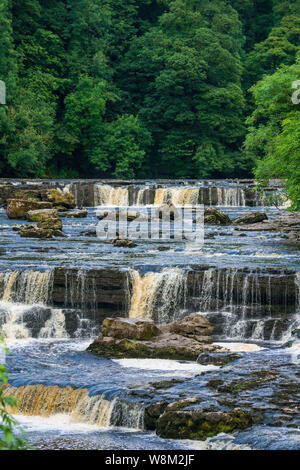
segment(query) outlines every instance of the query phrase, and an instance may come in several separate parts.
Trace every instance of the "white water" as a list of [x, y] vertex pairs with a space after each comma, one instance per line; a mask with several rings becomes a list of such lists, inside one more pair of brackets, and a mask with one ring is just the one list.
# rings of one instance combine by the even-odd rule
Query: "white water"
[[[141, 206], [146, 205], [151, 205], [149, 198], [151, 190], [154, 194], [154, 201], [152, 195], [152, 204], [155, 206], [160, 206], [167, 203], [171, 203], [177, 206], [198, 205], [206, 193], [206, 205], [212, 206], [235, 207], [246, 207], [246, 201], [243, 188], [238, 187], [231, 188], [223, 187], [223, 188], [211, 186], [207, 187], [188, 186], [178, 187], [163, 187], [157, 188], [147, 185], [134, 191], [134, 196], [133, 205]], [[96, 183], [94, 187], [94, 196], [95, 206], [103, 206], [112, 207], [129, 205], [129, 187], [114, 187], [109, 185]]]
[[179, 372], [186, 372], [192, 374], [197, 374], [212, 370], [218, 369], [218, 366], [209, 365], [207, 366], [198, 364], [194, 362], [181, 362], [173, 360], [155, 359], [121, 359], [117, 360], [113, 360], [122, 366], [128, 368], [133, 368], [145, 370], [173, 371], [174, 373]]

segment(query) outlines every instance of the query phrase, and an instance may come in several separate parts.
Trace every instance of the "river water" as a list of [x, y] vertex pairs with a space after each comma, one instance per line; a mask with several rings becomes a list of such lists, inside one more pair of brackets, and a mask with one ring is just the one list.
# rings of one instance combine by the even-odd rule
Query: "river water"
[[[171, 241], [156, 241], [138, 242], [134, 249], [118, 248], [93, 236], [97, 222], [96, 207], [89, 207], [86, 219], [63, 219], [63, 229], [68, 238], [48, 240], [22, 239], [11, 227], [25, 222], [8, 220], [4, 209], [0, 209], [0, 327], [6, 337], [10, 352], [7, 361], [11, 391], [20, 401], [17, 418], [27, 433], [30, 443], [39, 448], [142, 449], [300, 449], [299, 405], [299, 348], [292, 332], [299, 327], [300, 302], [299, 279], [300, 265], [299, 244], [285, 239], [280, 233], [236, 231], [233, 226], [224, 227], [206, 226], [204, 245]], [[191, 363], [159, 360], [130, 360], [114, 361], [93, 356], [85, 350], [99, 332], [101, 319], [112, 312], [131, 317], [152, 318], [159, 323], [184, 317], [188, 313], [199, 312], [207, 316], [216, 327], [214, 340], [240, 352], [240, 359], [222, 368]], [[222, 379], [225, 384], [248, 380], [260, 371], [275, 373], [274, 380], [265, 382], [257, 389], [246, 389], [237, 397], [231, 398], [238, 405], [264, 416], [248, 430], [231, 435], [220, 435], [202, 442], [161, 439], [153, 432], [145, 431], [144, 413], [147, 406], [158, 401], [174, 402], [183, 398], [202, 397], [200, 408], [226, 410], [228, 396], [210, 386], [211, 381]], [[235, 189], [225, 190], [223, 182], [216, 194], [222, 204], [221, 210], [233, 219], [255, 210], [267, 210], [268, 217], [273, 218], [279, 210], [246, 206], [244, 193]], [[128, 189], [95, 184], [96, 201], [103, 209], [130, 204]], [[156, 190], [154, 203], [165, 203], [168, 199], [177, 204], [194, 203], [195, 187], [168, 186]], [[144, 206], [150, 197], [144, 190], [136, 193], [134, 202]], [[156, 384], [174, 380], [166, 389]], [[288, 341], [293, 341], [293, 348], [285, 347]]]

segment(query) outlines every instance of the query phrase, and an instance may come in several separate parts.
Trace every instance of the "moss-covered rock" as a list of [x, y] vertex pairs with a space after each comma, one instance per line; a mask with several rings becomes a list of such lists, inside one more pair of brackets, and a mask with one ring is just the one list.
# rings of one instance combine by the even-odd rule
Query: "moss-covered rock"
[[[200, 353], [218, 351], [227, 351], [225, 349], [213, 344], [208, 336], [203, 336], [203, 328], [205, 328], [206, 333], [214, 331], [206, 319], [202, 324], [198, 315], [197, 321], [198, 329], [195, 326], [194, 334], [187, 334], [190, 330], [188, 326], [182, 326], [182, 334], [176, 334], [171, 331], [170, 325], [163, 325], [158, 329], [151, 320], [112, 318], [108, 318], [104, 320], [102, 328], [102, 335], [98, 338], [89, 346], [88, 350], [100, 356], [110, 358], [151, 358], [196, 361]], [[194, 323], [194, 313], [184, 319], [185, 324]], [[176, 329], [178, 325], [176, 321]]]
[[49, 209], [53, 208], [52, 203], [48, 202], [40, 202], [32, 200], [9, 199], [7, 206], [7, 210], [6, 208], [8, 218], [13, 219], [26, 219], [29, 211], [37, 211]]
[[46, 194], [47, 200], [52, 203], [54, 207], [58, 206], [63, 207], [67, 209], [72, 209], [76, 207], [75, 198], [73, 194], [69, 193], [65, 193], [62, 191], [58, 189], [51, 189], [46, 192]]
[[24, 238], [52, 238], [53, 234], [53, 231], [48, 229], [39, 228], [33, 225], [26, 225], [28, 226], [24, 226], [18, 231], [20, 236]]
[[40, 220], [37, 225], [38, 228], [54, 230], [62, 230], [62, 221], [58, 218], [54, 218], [54, 217], [52, 218], [48, 218], [44, 220]]
[[116, 247], [133, 248], [137, 246], [132, 240], [127, 239], [117, 238], [112, 241], [112, 244]]
[[208, 225], [217, 225], [224, 226], [231, 225], [231, 219], [225, 214], [218, 210], [214, 208], [208, 208], [205, 210], [204, 217], [204, 223]]
[[167, 411], [157, 419], [157, 434], [161, 437], [165, 438], [182, 439], [203, 440], [221, 433], [230, 433], [239, 430], [246, 429], [252, 425], [252, 417], [250, 413], [239, 409], [237, 409], [227, 412], [188, 411]]
[[164, 413], [169, 402], [167, 401], [159, 401], [161, 402], [157, 402], [153, 403], [147, 407], [145, 409], [144, 421], [145, 429], [150, 430], [155, 430], [156, 428], [157, 422], [160, 416]]
[[198, 358], [197, 362], [200, 364], [206, 365], [210, 365], [223, 366], [231, 362], [233, 362], [242, 358], [242, 355], [240, 354], [235, 353], [231, 352], [213, 352], [211, 353], [201, 353]]
[[262, 222], [269, 219], [268, 218], [266, 214], [267, 213], [256, 211], [254, 212], [250, 212], [250, 213], [243, 216], [234, 220], [233, 223], [239, 225], [249, 224], [253, 224]]
[[37, 222], [46, 221], [50, 219], [58, 219], [58, 213], [56, 209], [44, 209], [40, 210], [32, 210], [28, 211], [27, 216], [27, 220], [31, 222]]

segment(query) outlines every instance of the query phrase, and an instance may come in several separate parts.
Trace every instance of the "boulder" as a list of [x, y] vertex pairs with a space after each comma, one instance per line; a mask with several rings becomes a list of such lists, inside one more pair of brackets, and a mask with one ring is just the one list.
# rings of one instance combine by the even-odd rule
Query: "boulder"
[[18, 231], [19, 235], [24, 238], [52, 238], [53, 234], [53, 230], [47, 229], [39, 228], [34, 225], [28, 225], [26, 226], [22, 226]]
[[255, 211], [238, 218], [233, 221], [234, 224], [240, 225], [249, 224], [253, 224], [262, 222], [269, 219], [268, 218], [266, 214], [267, 213], [256, 211]]
[[27, 216], [27, 220], [31, 222], [39, 222], [44, 221], [50, 219], [58, 219], [58, 213], [56, 209], [43, 209], [39, 210], [32, 210], [28, 211]]
[[113, 210], [109, 211], [105, 210], [98, 210], [97, 213], [97, 218], [100, 220], [106, 219], [107, 220], [116, 220], [117, 217], [123, 219], [121, 220], [126, 220], [129, 222], [131, 222], [139, 218], [140, 221], [148, 221], [148, 215], [139, 212], [134, 210], [121, 210], [117, 211]]
[[120, 339], [125, 338], [129, 339], [146, 340], [150, 339], [162, 333], [160, 330], [155, 324], [152, 320], [142, 319], [115, 318], [107, 318], [103, 321], [102, 328], [102, 332], [103, 336], [108, 336]]
[[223, 366], [229, 363], [233, 362], [242, 358], [242, 356], [243, 355], [232, 352], [220, 352], [216, 351], [218, 352], [213, 352], [209, 353], [205, 352], [200, 354], [197, 360], [198, 363], [202, 365], [210, 365]]
[[[51, 222], [53, 227], [47, 226], [47, 221], [40, 222], [37, 226], [35, 225], [21, 225], [13, 227], [13, 230], [18, 232], [21, 237], [26, 238], [41, 238], [64, 237], [68, 237], [62, 231], [59, 227], [59, 222], [62, 222], [58, 219], [49, 219], [49, 221], [54, 220], [55, 224]], [[57, 228], [54, 227], [57, 223]]]
[[199, 314], [195, 313], [190, 315], [182, 320], [172, 322], [172, 323], [163, 326], [164, 331], [167, 331], [184, 336], [191, 336], [193, 337], [198, 336], [202, 337], [209, 336], [214, 332], [214, 328], [208, 320], [204, 317]]
[[181, 439], [204, 440], [220, 433], [231, 433], [237, 430], [242, 430], [251, 426], [253, 422], [251, 413], [237, 408], [229, 412], [213, 411], [185, 411], [181, 410], [177, 411], [166, 411], [157, 421], [157, 433], [160, 437], [165, 438]]
[[[202, 326], [200, 321], [193, 320], [194, 315], [192, 315], [191, 323], [187, 317], [188, 328], [183, 334], [173, 333], [169, 325], [164, 325], [158, 328], [155, 325], [151, 320], [131, 319], [108, 319], [104, 320], [102, 330], [102, 336], [97, 339], [89, 346], [88, 350], [93, 352], [100, 356], [111, 358], [152, 358], [196, 361], [200, 353], [206, 352], [223, 351], [227, 350], [215, 345], [211, 344], [211, 339], [207, 336], [203, 336], [203, 333], [207, 334], [213, 331], [213, 327], [209, 325], [205, 319]], [[195, 321], [195, 331], [190, 334], [192, 322]], [[175, 331], [178, 331], [179, 326], [176, 321]]]
[[58, 218], [50, 218], [48, 219], [42, 220], [38, 222], [37, 226], [38, 228], [54, 230], [62, 230], [63, 224], [62, 226], [62, 221]]
[[42, 196], [40, 191], [38, 190], [19, 190], [14, 193], [14, 198], [17, 199], [41, 202], [42, 200]]
[[231, 219], [225, 214], [218, 210], [214, 208], [208, 208], [205, 210], [204, 217], [204, 223], [208, 225], [217, 225], [224, 226], [231, 225]]
[[66, 209], [72, 209], [76, 207], [75, 198], [73, 194], [66, 192], [64, 192], [59, 189], [51, 189], [46, 192], [46, 197], [48, 201], [52, 203], [54, 207], [58, 206], [63, 207]]
[[7, 210], [6, 208], [8, 218], [13, 219], [23, 219], [25, 220], [29, 211], [43, 210], [53, 208], [52, 203], [48, 202], [40, 202], [32, 200], [9, 199], [7, 206]]
[[112, 241], [112, 244], [116, 247], [133, 248], [137, 246], [134, 242], [128, 239], [117, 238]]
[[67, 212], [61, 212], [60, 215], [61, 217], [70, 218], [83, 218], [87, 217], [88, 213], [89, 212], [85, 209], [80, 209], [76, 210], [75, 210]]

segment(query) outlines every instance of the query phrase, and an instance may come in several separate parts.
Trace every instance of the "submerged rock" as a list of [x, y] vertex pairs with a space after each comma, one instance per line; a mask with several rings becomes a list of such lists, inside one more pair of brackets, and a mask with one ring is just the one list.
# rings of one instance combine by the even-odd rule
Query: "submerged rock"
[[[103, 335], [97, 339], [89, 346], [88, 350], [106, 358], [150, 358], [184, 360], [192, 360], [196, 361], [200, 353], [204, 352], [223, 351], [227, 350], [215, 345], [212, 345], [209, 337], [204, 335], [204, 333], [209, 334], [213, 332], [213, 328], [205, 318], [201, 326], [202, 320], [198, 319], [198, 323], [196, 323], [195, 314], [185, 319], [188, 326], [184, 327], [184, 320], [182, 322], [175, 322], [174, 330], [178, 331], [181, 325], [181, 333], [176, 333], [172, 332], [172, 324], [157, 328], [152, 320], [135, 319], [126, 320], [121, 318], [104, 320], [102, 331]], [[191, 329], [194, 324], [194, 330], [192, 334]]]
[[231, 219], [225, 214], [218, 210], [214, 208], [208, 208], [205, 210], [204, 217], [204, 223], [208, 225], [220, 225], [222, 226], [231, 225]]
[[263, 222], [263, 221], [268, 220], [266, 213], [257, 211], [255, 211], [238, 218], [233, 221], [234, 224], [240, 225], [247, 224], [251, 224]]
[[118, 238], [117, 238], [112, 241], [112, 244], [116, 247], [133, 248], [137, 246], [133, 241], [125, 238], [126, 239]]
[[231, 352], [213, 352], [211, 353], [201, 353], [196, 361], [200, 364], [207, 365], [211, 365], [222, 366], [235, 361], [243, 357], [241, 356], [243, 355]]
[[63, 237], [67, 237], [67, 235], [62, 232], [61, 228], [61, 221], [58, 219], [47, 219], [49, 220], [39, 222], [37, 226], [32, 224], [28, 225], [21, 225], [13, 227], [13, 230], [18, 232], [21, 237], [26, 238], [37, 238], [44, 239], [42, 238]]
[[252, 417], [249, 412], [238, 409], [227, 412], [193, 411], [167, 411], [161, 415], [157, 422], [157, 434], [161, 437], [165, 438], [184, 439], [203, 440], [223, 432], [228, 433], [249, 428], [252, 424]]
[[80, 209], [76, 210], [75, 210], [67, 212], [61, 212], [60, 215], [61, 217], [70, 218], [83, 218], [87, 217], [88, 213], [89, 212], [85, 209]]

